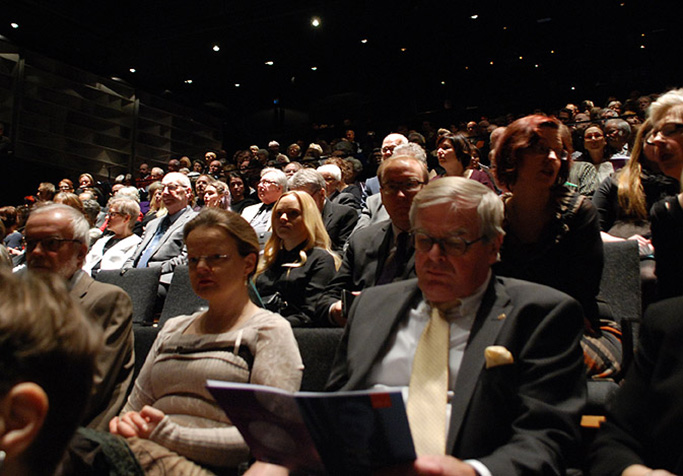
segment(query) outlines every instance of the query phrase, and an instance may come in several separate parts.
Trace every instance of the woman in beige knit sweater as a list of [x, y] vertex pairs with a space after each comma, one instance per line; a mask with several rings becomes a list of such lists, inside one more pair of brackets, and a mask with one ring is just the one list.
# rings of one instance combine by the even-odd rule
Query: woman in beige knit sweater
[[[303, 367], [298, 348], [289, 323], [279, 315], [259, 308], [249, 300], [247, 284], [256, 267], [259, 250], [256, 234], [245, 220], [233, 212], [213, 208], [204, 210], [186, 226], [184, 232], [193, 291], [210, 302], [208, 310], [170, 320], [161, 331], [137, 379], [132, 393], [120, 416], [111, 420], [110, 431], [128, 438], [128, 442], [147, 474], [232, 474], [232, 469], [249, 458], [247, 445], [205, 388], [206, 379], [214, 379], [274, 386], [293, 391], [299, 390]], [[256, 470], [265, 463], [257, 462], [251, 469]]]

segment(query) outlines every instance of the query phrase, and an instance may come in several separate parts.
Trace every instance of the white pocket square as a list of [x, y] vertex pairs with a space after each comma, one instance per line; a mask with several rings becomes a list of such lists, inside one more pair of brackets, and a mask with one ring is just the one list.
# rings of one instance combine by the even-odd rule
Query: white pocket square
[[485, 350], [486, 369], [492, 368], [497, 366], [506, 365], [514, 363], [514, 359], [513, 356], [509, 350], [503, 346], [488, 346]]

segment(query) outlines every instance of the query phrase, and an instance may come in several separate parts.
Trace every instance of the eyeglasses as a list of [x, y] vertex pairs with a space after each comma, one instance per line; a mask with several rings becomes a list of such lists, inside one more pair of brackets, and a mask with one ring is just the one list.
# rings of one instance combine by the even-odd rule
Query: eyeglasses
[[422, 186], [426, 183], [416, 180], [410, 180], [402, 183], [398, 182], [388, 182], [381, 184], [381, 187], [386, 193], [394, 195], [400, 191], [404, 193], [415, 193], [421, 190]]
[[650, 145], [654, 144], [654, 140], [660, 133], [663, 137], [668, 138], [683, 131], [683, 123], [668, 122], [664, 124], [659, 128], [652, 131], [651, 135], [647, 138], [646, 142]]
[[181, 186], [177, 184], [171, 183], [167, 184], [163, 184], [163, 186], [162, 190], [168, 189], [170, 193], [171, 192], [174, 192], [179, 189], [181, 188]]
[[68, 239], [53, 237], [46, 237], [48, 238], [36, 239], [23, 239], [22, 243], [26, 251], [31, 252], [35, 250], [36, 246], [40, 243], [42, 249], [50, 252], [54, 252], [58, 251], [65, 242], [79, 243], [79, 244], [83, 243], [79, 240], [73, 239]]
[[482, 240], [484, 237], [483, 235], [472, 241], [468, 241], [459, 236], [449, 236], [445, 238], [436, 238], [431, 236], [420, 230], [416, 230], [412, 232], [415, 248], [417, 251], [426, 253], [430, 251], [435, 244], [437, 244], [442, 253], [451, 256], [461, 256], [465, 254], [470, 246]]
[[266, 180], [262, 179], [259, 181], [259, 185], [263, 184], [265, 186], [271, 186], [269, 185], [275, 186], [279, 186], [279, 183], [274, 181]]
[[584, 139], [587, 140], [598, 140], [604, 137], [601, 133], [591, 133], [586, 135], [585, 135]]
[[534, 154], [540, 155], [546, 157], [547, 157], [552, 149], [559, 160], [566, 161], [568, 158], [568, 154], [565, 150], [561, 149], [554, 149], [543, 143], [539, 142], [530, 146], [525, 149]]
[[216, 266], [222, 261], [231, 257], [225, 254], [216, 254], [214, 255], [208, 255], [193, 257], [188, 257], [188, 266], [191, 268], [196, 268], [199, 264], [202, 259], [205, 263], [210, 269]]
[[392, 152], [395, 148], [397, 146], [385, 146], [381, 148], [381, 151], [385, 153]]
[[125, 214], [120, 212], [114, 211], [110, 211], [108, 214], [109, 217], [112, 218], [117, 216], [124, 217], [127, 215]]

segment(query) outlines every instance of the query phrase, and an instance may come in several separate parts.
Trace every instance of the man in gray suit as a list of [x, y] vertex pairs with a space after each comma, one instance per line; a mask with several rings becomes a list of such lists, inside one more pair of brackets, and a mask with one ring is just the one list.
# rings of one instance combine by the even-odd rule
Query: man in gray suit
[[[410, 212], [417, 278], [365, 289], [353, 305], [328, 383], [329, 391], [388, 387], [408, 388], [407, 410], [418, 454], [417, 461], [405, 467], [389, 468], [388, 475], [479, 475], [564, 474], [567, 466], [574, 460], [580, 439], [579, 419], [585, 402], [586, 389], [580, 338], [584, 327], [581, 306], [569, 296], [547, 287], [518, 280], [496, 277], [491, 270], [502, 243], [503, 205], [495, 193], [478, 183], [458, 176], [435, 180], [415, 196]], [[430, 352], [435, 346], [443, 350], [442, 373], [432, 376], [432, 367], [439, 367], [439, 359], [422, 359], [425, 348]], [[426, 419], [441, 419], [434, 425], [424, 432]], [[425, 340], [442, 346], [421, 345]], [[436, 392], [424, 391], [436, 384]], [[429, 415], [425, 420], [410, 415]]]
[[71, 207], [59, 204], [52, 204], [32, 210], [25, 228], [25, 240], [28, 269], [56, 273], [65, 280], [73, 298], [79, 302], [91, 320], [103, 329], [104, 337], [101, 349], [96, 358], [94, 382], [90, 402], [85, 414], [84, 424], [94, 429], [107, 430], [110, 419], [118, 414], [124, 403], [127, 392], [132, 382], [134, 363], [132, 321], [132, 304], [128, 295], [120, 287], [95, 281], [81, 269], [88, 251], [89, 225], [82, 213]]
[[135, 252], [124, 264], [123, 269], [151, 267], [161, 267], [161, 274], [159, 290], [159, 296], [164, 297], [176, 266], [187, 264], [187, 253], [183, 238], [183, 226], [198, 214], [188, 206], [192, 195], [191, 183], [187, 176], [181, 173], [174, 172], [166, 174], [161, 182], [164, 186], [162, 193], [162, 200], [169, 214], [150, 221], [146, 228]]

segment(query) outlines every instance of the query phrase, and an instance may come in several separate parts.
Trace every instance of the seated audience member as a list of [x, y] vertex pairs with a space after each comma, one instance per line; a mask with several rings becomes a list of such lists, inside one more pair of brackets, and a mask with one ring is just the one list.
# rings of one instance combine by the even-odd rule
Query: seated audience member
[[150, 201], [148, 210], [143, 218], [142, 222], [143, 232], [149, 222], [156, 218], [164, 217], [168, 212], [162, 199], [163, 185], [161, 182], [154, 182], [149, 185], [148, 192]]
[[[382, 198], [381, 193], [377, 193], [368, 197], [363, 207], [358, 221], [353, 231], [355, 232], [370, 224], [389, 219], [389, 216], [382, 202]], [[392, 149], [394, 155], [409, 155], [420, 160], [427, 166], [427, 155], [423, 148], [413, 142], [399, 145]]]
[[106, 215], [101, 212], [101, 207], [96, 200], [83, 200], [83, 213], [90, 226], [89, 235], [90, 239], [90, 243], [93, 243], [102, 236], [102, 232], [99, 227], [103, 225]]
[[592, 445], [590, 457], [590, 474], [604, 476], [670, 476], [683, 473], [680, 442], [683, 437], [683, 407], [680, 403], [683, 399], [683, 348], [680, 343], [683, 338], [683, 321], [680, 314], [683, 307], [683, 300], [679, 297], [653, 304], [647, 309], [640, 332], [638, 348], [623, 384], [617, 391], [607, 410], [606, 419], [602, 424]]
[[255, 230], [262, 248], [264, 247], [272, 233], [271, 222], [272, 209], [275, 203], [287, 190], [287, 176], [280, 170], [268, 167], [261, 170], [261, 178], [257, 187], [258, 197], [261, 202], [244, 208], [241, 215]]
[[2, 407], [0, 414], [0, 475], [47, 475], [53, 473], [84, 414], [92, 386], [96, 355], [101, 345], [101, 332], [91, 323], [58, 277], [42, 273], [27, 272], [22, 276], [13, 275], [7, 270], [0, 269], [0, 385], [0, 400]]
[[247, 207], [258, 203], [257, 200], [248, 196], [248, 191], [245, 187], [245, 182], [242, 176], [237, 172], [231, 172], [228, 177], [228, 185], [230, 196], [230, 210], [240, 214]]
[[107, 226], [107, 230], [113, 233], [102, 237], [93, 244], [85, 260], [83, 270], [90, 275], [96, 274], [100, 270], [112, 270], [121, 269], [126, 261], [135, 251], [137, 246], [142, 239], [132, 232], [140, 212], [139, 206], [136, 201], [126, 198], [115, 198], [110, 199]]
[[495, 188], [488, 175], [480, 170], [470, 168], [472, 157], [472, 147], [467, 138], [460, 134], [449, 134], [441, 135], [437, 140], [437, 157], [439, 161], [439, 165], [445, 170], [444, 176], [459, 176], [468, 178], [480, 182], [495, 191]]
[[205, 187], [204, 194], [204, 207], [217, 208], [227, 209], [229, 208], [228, 188], [227, 184], [218, 180], [214, 180]]
[[[332, 157], [326, 161], [326, 164], [333, 164], [338, 166], [341, 171], [341, 180], [338, 185], [339, 195], [347, 194], [353, 197], [353, 203], [349, 203], [347, 204], [359, 210], [360, 210], [364, 201], [363, 193], [360, 187], [356, 182], [356, 174], [353, 163], [350, 161], [354, 159], [345, 159], [338, 157]], [[341, 142], [340, 144], [349, 144], [346, 142]]]
[[592, 197], [595, 191], [602, 182], [614, 173], [614, 168], [606, 153], [606, 144], [603, 128], [596, 124], [592, 124], [584, 130], [583, 138], [584, 152], [573, 162], [569, 172], [568, 181], [576, 187], [576, 191], [582, 195]]
[[597, 213], [589, 200], [564, 186], [569, 171], [571, 146], [561, 134], [559, 120], [541, 115], [532, 115], [518, 120], [508, 126], [496, 149], [497, 179], [512, 192], [503, 196], [505, 207], [505, 235], [500, 254], [500, 262], [493, 266], [497, 274], [544, 284], [566, 293], [580, 302], [585, 318], [585, 335], [583, 341], [589, 376], [618, 378], [621, 366], [621, 349], [620, 334], [616, 322], [601, 323], [596, 299], [599, 289], [603, 266], [603, 250]]
[[76, 194], [65, 192], [60, 192], [55, 195], [54, 200], [55, 203], [62, 204], [70, 206], [75, 209], [76, 209], [82, 213], [84, 213], [83, 203]]
[[610, 160], [621, 159], [629, 159], [629, 141], [632, 132], [629, 123], [622, 119], [613, 118], [607, 120], [605, 123], [605, 134], [607, 141], [608, 154], [610, 155]]
[[146, 473], [166, 468], [170, 473], [150, 473], [155, 474], [205, 474], [198, 465], [223, 469], [236, 466], [249, 459], [249, 451], [242, 437], [206, 389], [206, 378], [279, 387], [289, 391], [299, 390], [303, 366], [296, 342], [289, 323], [279, 315], [259, 308], [250, 301], [247, 283], [255, 271], [259, 253], [259, 245], [255, 233], [245, 220], [235, 213], [209, 207], [185, 225], [184, 238], [187, 244], [190, 279], [195, 292], [210, 303], [207, 310], [169, 320], [159, 334], [136, 381], [132, 392], [121, 414], [110, 421], [110, 431], [125, 437]]
[[60, 192], [73, 193], [74, 193], [74, 188], [73, 183], [70, 179], [66, 178], [63, 178], [58, 184], [58, 188]]
[[342, 298], [344, 291], [358, 293], [368, 287], [405, 279], [414, 276], [414, 249], [409, 238], [410, 228], [409, 211], [414, 197], [428, 181], [428, 174], [425, 163], [411, 155], [395, 155], [384, 161], [378, 170], [381, 197], [390, 219], [370, 225], [352, 234], [344, 254], [341, 267], [335, 276], [326, 287], [317, 304], [317, 322], [327, 321], [340, 326], [345, 325], [346, 317], [343, 313]]
[[337, 204], [331, 201], [326, 198], [326, 186], [325, 181], [320, 173], [312, 169], [302, 169], [294, 174], [288, 181], [288, 188], [291, 190], [299, 190], [307, 192], [313, 199], [322, 215], [323, 223], [331, 241], [331, 247], [333, 251], [341, 252], [358, 219], [357, 211], [353, 207]]
[[19, 228], [17, 208], [13, 206], [4, 206], [0, 208], [0, 221], [3, 225], [5, 230], [2, 242], [8, 249], [19, 250], [22, 248], [21, 239], [22, 241], [22, 235], [18, 228]]
[[39, 184], [36, 196], [39, 202], [52, 201], [56, 193], [56, 188], [53, 183], [47, 182], [43, 182]]
[[162, 181], [162, 200], [167, 210], [167, 215], [148, 222], [141, 240], [132, 256], [128, 258], [123, 268], [161, 267], [161, 273], [159, 295], [164, 297], [176, 266], [186, 264], [186, 250], [184, 244], [182, 231], [185, 224], [198, 214], [188, 206], [192, 195], [190, 180], [183, 173], [172, 172], [165, 175]]
[[366, 289], [355, 301], [326, 387], [332, 391], [394, 387], [408, 390], [407, 413], [418, 457], [414, 463], [401, 467], [387, 468], [386, 474], [449, 474], [466, 475], [563, 474], [575, 457], [580, 439], [579, 421], [586, 394], [582, 354], [579, 342], [582, 330], [580, 305], [564, 294], [542, 285], [495, 276], [490, 267], [496, 262], [503, 237], [503, 205], [495, 193], [480, 183], [460, 177], [447, 177], [430, 183], [415, 195], [409, 214], [414, 241], [417, 278]]
[[81, 305], [92, 322], [104, 331], [104, 342], [97, 355], [92, 395], [84, 417], [84, 425], [96, 429], [105, 429], [108, 422], [121, 409], [132, 380], [134, 366], [132, 320], [132, 303], [127, 294], [117, 286], [97, 282], [81, 270], [88, 248], [88, 223], [80, 212], [69, 206], [58, 204], [52, 204], [33, 209], [25, 227], [26, 260], [29, 270], [52, 272], [65, 280], [71, 297]]
[[329, 325], [328, 321], [315, 322], [315, 306], [325, 286], [334, 276], [340, 260], [331, 250], [329, 237], [326, 232], [318, 209], [312, 197], [304, 191], [291, 191], [282, 195], [274, 206], [271, 218], [273, 233], [266, 244], [255, 282], [257, 289], [266, 308], [279, 313], [294, 326]]
[[[300, 170], [304, 168], [302, 164], [297, 161], [293, 161], [289, 163], [283, 168], [283, 170], [289, 179], [293, 175]], [[294, 145], [299, 146], [296, 144], [292, 144]], [[292, 147], [291, 145], [290, 148]]]
[[[683, 194], [679, 193], [655, 204], [651, 211], [652, 243], [654, 247], [656, 267], [655, 271], [657, 279], [658, 297], [663, 298], [683, 295], [683, 255], [681, 241], [683, 234]], [[669, 91], [649, 106], [650, 118], [654, 126], [652, 134], [648, 138], [654, 159], [664, 174], [674, 180], [680, 179], [683, 170], [683, 107], [683, 89]]]
[[326, 183], [326, 195], [330, 201], [340, 204], [350, 206], [359, 210], [360, 204], [352, 194], [341, 191], [346, 186], [343, 182], [343, 174], [340, 167], [334, 163], [326, 163], [323, 165], [319, 166], [316, 170], [323, 176]]
[[195, 190], [194, 197], [195, 195], [195, 205], [194, 210], [199, 211], [204, 205], [204, 197], [205, 189], [207, 185], [215, 180], [211, 175], [203, 174], [198, 176], [194, 184]]
[[[381, 151], [381, 162], [392, 156], [396, 147], [400, 145], [406, 144], [410, 141], [403, 135], [398, 133], [391, 133], [383, 139], [380, 151]], [[375, 194], [379, 194], [380, 185], [378, 176], [376, 176], [366, 180], [365, 185], [365, 190], [367, 197]]]

